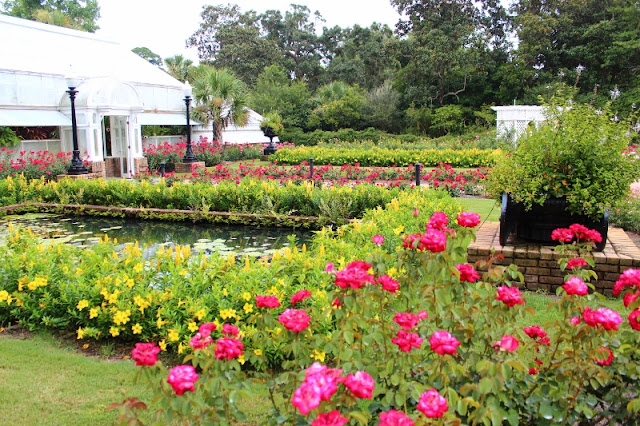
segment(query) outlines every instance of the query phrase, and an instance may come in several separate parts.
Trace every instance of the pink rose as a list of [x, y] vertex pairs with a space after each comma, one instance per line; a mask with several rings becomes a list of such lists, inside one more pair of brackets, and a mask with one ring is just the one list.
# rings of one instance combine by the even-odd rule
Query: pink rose
[[418, 233], [416, 234], [408, 234], [404, 236], [402, 246], [405, 248], [412, 249], [416, 248], [414, 246], [414, 242], [418, 240], [422, 237], [422, 234]]
[[301, 414], [306, 415], [312, 410], [316, 408], [320, 405], [321, 399], [320, 389], [304, 381], [294, 392], [292, 399], [292, 405], [298, 409]]
[[466, 264], [460, 264], [456, 265], [456, 267], [460, 273], [460, 282], [469, 282], [473, 283], [480, 279], [480, 276], [474, 268], [474, 267], [470, 265], [465, 263]]
[[618, 330], [618, 325], [623, 321], [617, 312], [607, 308], [600, 308], [595, 311], [588, 307], [587, 306], [583, 312], [582, 319], [591, 327], [595, 327], [600, 324], [605, 330]]
[[443, 231], [447, 230], [447, 226], [449, 222], [449, 218], [445, 213], [441, 212], [434, 212], [426, 226], [428, 230], [429, 229], [435, 229]]
[[430, 341], [431, 350], [441, 355], [448, 354], [452, 355], [456, 354], [457, 348], [461, 343], [453, 336], [447, 331], [441, 330], [442, 331], [437, 331], [431, 336]]
[[519, 344], [518, 340], [514, 336], [510, 335], [504, 335], [500, 341], [494, 343], [494, 348], [497, 350], [512, 352], [518, 348]]
[[334, 273], [334, 264], [332, 262], [328, 262], [325, 267], [325, 272], [330, 273]]
[[392, 409], [387, 412], [381, 412], [379, 416], [380, 420], [380, 424], [377, 426], [414, 426], [414, 423], [412, 419], [408, 417], [405, 413], [398, 411]]
[[291, 302], [292, 307], [296, 305], [299, 302], [307, 298], [312, 298], [311, 294], [309, 290], [303, 289], [292, 295], [290, 302]]
[[383, 290], [388, 291], [394, 293], [399, 289], [399, 285], [398, 281], [394, 280], [388, 276], [387, 275], [383, 275], [377, 279], [376, 284], [381, 284]]
[[293, 309], [289, 308], [279, 315], [278, 320], [289, 330], [295, 332], [299, 332], [305, 329], [309, 326], [310, 318], [307, 314], [305, 310], [299, 309]]
[[447, 238], [445, 233], [439, 230], [433, 229], [427, 229], [420, 239], [418, 249], [422, 251], [427, 250], [435, 253], [444, 251], [446, 247], [446, 240]]
[[136, 343], [135, 347], [132, 351], [132, 359], [136, 362], [136, 366], [151, 366], [156, 363], [158, 358], [158, 353], [162, 350], [154, 343]]
[[194, 367], [190, 365], [182, 365], [174, 367], [170, 370], [167, 381], [170, 384], [177, 395], [182, 395], [186, 391], [194, 392], [194, 384], [198, 379], [198, 375], [195, 371]]
[[230, 360], [241, 356], [243, 351], [244, 347], [243, 343], [236, 339], [232, 338], [221, 338], [216, 341], [216, 346], [215, 353], [216, 359], [225, 359]]
[[611, 364], [613, 360], [613, 352], [607, 347], [600, 347], [597, 351], [600, 356], [596, 356], [595, 358], [595, 362], [600, 365], [607, 366]]
[[581, 322], [581, 318], [577, 316], [570, 318], [570, 323], [575, 326], [576, 325], [577, 325]]
[[202, 337], [205, 337], [210, 336], [211, 333], [216, 330], [217, 326], [213, 323], [212, 322], [208, 322], [200, 325], [198, 332], [200, 333]]
[[222, 333], [228, 335], [236, 336], [239, 334], [239, 330], [237, 326], [229, 324], [223, 324]]
[[479, 214], [472, 212], [462, 212], [457, 215], [457, 222], [459, 226], [471, 228], [476, 227], [480, 223], [481, 217]]
[[517, 304], [521, 305], [525, 302], [520, 298], [521, 292], [515, 287], [501, 286], [497, 288], [498, 295], [494, 299], [501, 301], [507, 305], [507, 306], [512, 307]]
[[380, 235], [374, 235], [372, 238], [373, 243], [379, 246], [380, 246], [384, 243], [385, 239], [385, 237]]
[[335, 282], [338, 287], [343, 288], [352, 287], [350, 288], [357, 289], [362, 287], [367, 283], [374, 283], [374, 276], [368, 273], [369, 269], [371, 269], [371, 265], [362, 261], [355, 261], [350, 263], [343, 269], [337, 272]]
[[417, 407], [417, 409], [423, 413], [427, 418], [441, 418], [448, 409], [447, 400], [439, 394], [439, 392], [435, 389], [430, 389], [421, 395]]
[[574, 295], [583, 296], [588, 294], [588, 288], [584, 281], [578, 277], [572, 276], [569, 280], [564, 283], [563, 287], [568, 295]]
[[276, 296], [270, 296], [256, 295], [256, 303], [257, 307], [261, 308], [262, 307], [271, 309], [276, 308], [281, 306], [280, 302]]
[[311, 426], [341, 426], [348, 423], [348, 419], [342, 417], [339, 411], [334, 410], [328, 413], [323, 413], [319, 414], [317, 418], [311, 423]]
[[403, 330], [398, 330], [396, 337], [391, 339], [393, 343], [397, 345], [401, 351], [408, 352], [413, 348], [419, 349], [423, 340], [419, 335], [415, 333], [411, 333]]
[[637, 308], [628, 316], [628, 320], [631, 327], [631, 328], [635, 330], [640, 331], [640, 323], [639, 319], [640, 315], [640, 308]]
[[590, 229], [585, 226], [577, 223], [570, 225], [569, 230], [574, 234], [575, 238], [584, 240], [589, 230]]
[[411, 313], [405, 312], [407, 313], [403, 313], [397, 312], [392, 320], [397, 323], [400, 327], [407, 331], [415, 327], [420, 319], [417, 315]]
[[529, 337], [534, 338], [543, 338], [547, 336], [547, 333], [539, 326], [535, 325], [535, 326], [526, 327], [523, 329], [524, 331]]
[[414, 217], [418, 217], [419, 215], [419, 211], [417, 208], [413, 210], [413, 213], [412, 213]]
[[640, 288], [640, 269], [633, 269], [631, 268], [624, 271], [614, 285], [613, 292], [613, 296], [620, 296], [621, 290], [625, 287], [632, 287], [634, 286]]
[[584, 266], [588, 266], [588, 263], [582, 258], [574, 258], [569, 260], [567, 264], [567, 268], [572, 269], [582, 267]]
[[551, 234], [551, 236], [552, 240], [562, 242], [570, 242], [572, 241], [574, 237], [573, 233], [570, 229], [564, 228], [558, 228], [554, 230], [553, 230]]
[[197, 332], [190, 340], [189, 345], [195, 350], [203, 349], [209, 346], [213, 341], [210, 335], [203, 337], [200, 332]]
[[637, 300], [640, 295], [640, 291], [637, 291], [633, 293], [626, 293], [623, 298], [623, 302], [625, 307], [627, 307]]
[[347, 387], [356, 398], [368, 399], [372, 399], [372, 393], [375, 387], [375, 383], [373, 379], [369, 374], [364, 371], [358, 371], [354, 374], [348, 374], [344, 382], [345, 387]]

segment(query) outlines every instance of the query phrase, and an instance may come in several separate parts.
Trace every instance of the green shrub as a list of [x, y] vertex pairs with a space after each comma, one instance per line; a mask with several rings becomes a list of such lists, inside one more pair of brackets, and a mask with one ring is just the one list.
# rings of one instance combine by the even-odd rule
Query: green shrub
[[640, 196], [637, 194], [619, 202], [610, 210], [610, 224], [623, 228], [625, 231], [629, 231], [637, 233], [640, 233]]

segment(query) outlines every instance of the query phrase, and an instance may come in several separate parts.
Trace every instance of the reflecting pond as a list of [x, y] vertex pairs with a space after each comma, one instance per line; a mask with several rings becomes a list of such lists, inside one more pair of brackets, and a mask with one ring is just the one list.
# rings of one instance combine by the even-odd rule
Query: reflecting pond
[[56, 214], [35, 213], [37, 214], [11, 215], [0, 218], [0, 243], [4, 243], [8, 235], [8, 226], [10, 222], [15, 226], [28, 227], [44, 241], [61, 242], [82, 246], [96, 245], [105, 234], [111, 239], [117, 239], [119, 244], [138, 242], [153, 251], [161, 245], [189, 245], [195, 250], [211, 253], [259, 256], [272, 253], [278, 249], [291, 245], [292, 240], [291, 236], [295, 235], [297, 244], [308, 242], [312, 236], [312, 232], [287, 228], [259, 228], [248, 226], [234, 226], [211, 224], [201, 224], [147, 220], [77, 216], [70, 217]]

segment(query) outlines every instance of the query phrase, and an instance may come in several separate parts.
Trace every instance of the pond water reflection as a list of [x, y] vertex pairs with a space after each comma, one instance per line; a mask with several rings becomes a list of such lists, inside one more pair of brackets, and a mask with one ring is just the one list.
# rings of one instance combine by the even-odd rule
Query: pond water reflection
[[308, 242], [313, 235], [311, 231], [294, 230], [287, 228], [259, 228], [248, 226], [234, 226], [177, 222], [80, 216], [67, 217], [62, 215], [36, 213], [38, 214], [10, 215], [0, 218], [0, 243], [4, 242], [8, 235], [8, 224], [12, 222], [14, 226], [28, 227], [45, 242], [62, 242], [82, 246], [96, 244], [106, 234], [111, 239], [116, 238], [119, 244], [138, 242], [154, 252], [159, 245], [190, 245], [193, 249], [210, 253], [217, 252], [223, 255], [233, 254], [261, 256], [291, 244], [291, 235], [295, 235], [297, 244]]

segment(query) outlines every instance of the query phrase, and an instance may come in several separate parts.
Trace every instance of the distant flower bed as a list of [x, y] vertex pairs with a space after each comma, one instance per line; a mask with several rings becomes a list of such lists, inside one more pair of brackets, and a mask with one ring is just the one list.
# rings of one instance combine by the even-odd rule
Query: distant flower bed
[[4, 179], [9, 176], [17, 176], [22, 174], [28, 179], [38, 179], [42, 177], [49, 179], [55, 178], [57, 175], [65, 173], [70, 166], [72, 155], [70, 152], [60, 152], [55, 154], [45, 150], [33, 151], [20, 151], [17, 159], [10, 159], [15, 151], [2, 146], [0, 149], [0, 179]]

